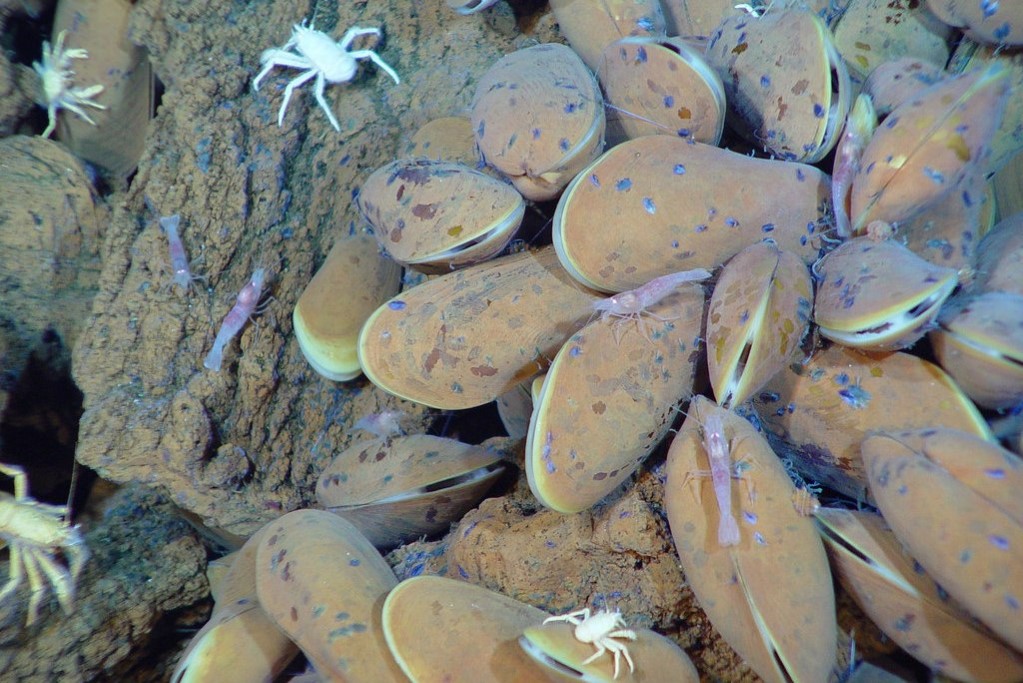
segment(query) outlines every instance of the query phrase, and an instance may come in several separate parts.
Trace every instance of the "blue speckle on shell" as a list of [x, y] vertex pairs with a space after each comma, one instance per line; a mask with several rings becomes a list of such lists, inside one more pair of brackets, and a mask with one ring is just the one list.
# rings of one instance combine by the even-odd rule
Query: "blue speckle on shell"
[[823, 106], [819, 103], [814, 103], [813, 108], [813, 113], [816, 118], [823, 118], [825, 114], [825, 110]]
[[856, 409], [864, 408], [870, 402], [871, 396], [858, 382], [839, 391], [839, 395], [845, 403]]
[[767, 75], [762, 75], [760, 79], [760, 83], [761, 87], [766, 88], [770, 87], [771, 83], [771, 78]]
[[928, 166], [924, 166], [923, 171], [924, 175], [937, 185], [943, 185], [945, 181], [945, 176], [938, 170]]
[[670, 95], [666, 95], [663, 99], [663, 103], [666, 108], [671, 108], [674, 104], [674, 98]]
[[989, 542], [994, 546], [1000, 550], [1009, 550], [1009, 541], [1006, 537], [996, 534], [992, 534], [988, 536]]
[[399, 300], [394, 300], [388, 303], [388, 307], [392, 310], [404, 310], [406, 307], [406, 302]]
[[601, 187], [598, 176], [595, 173], [590, 175], [590, 181], [593, 186], [597, 188]]
[[646, 212], [652, 215], [656, 213], [656, 207], [654, 202], [652, 198], [648, 197], [643, 197], [642, 203]]
[[647, 60], [647, 53], [644, 47], [640, 46], [637, 50], [636, 55], [636, 63], [645, 63]]
[[983, 13], [985, 19], [989, 18], [997, 12], [999, 8], [999, 0], [980, 0], [979, 5]]
[[686, 173], [686, 169], [684, 165], [678, 162], [673, 168], [673, 173], [676, 175], [683, 175]]
[[616, 191], [627, 191], [632, 187], [632, 182], [630, 178], [622, 178], [617, 181], [615, 185]]

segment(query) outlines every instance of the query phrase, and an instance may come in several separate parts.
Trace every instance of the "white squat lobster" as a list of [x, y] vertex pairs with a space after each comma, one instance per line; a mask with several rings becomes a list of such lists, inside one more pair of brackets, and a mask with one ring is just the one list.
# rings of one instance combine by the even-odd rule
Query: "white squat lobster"
[[290, 39], [280, 48], [272, 48], [264, 51], [259, 59], [264, 68], [253, 81], [253, 90], [258, 91], [260, 81], [276, 66], [306, 70], [290, 81], [285, 89], [283, 102], [278, 115], [278, 125], [281, 126], [291, 96], [295, 88], [316, 77], [314, 95], [335, 130], [340, 131], [340, 126], [324, 98], [324, 91], [327, 83], [335, 84], [348, 82], [355, 76], [358, 59], [370, 59], [399, 85], [400, 80], [396, 72], [372, 50], [348, 50], [355, 38], [365, 35], [381, 35], [380, 28], [363, 28], [353, 25], [337, 43], [329, 35], [303, 23], [294, 25]]
[[597, 649], [595, 653], [581, 663], [585, 666], [609, 651], [614, 655], [614, 678], [617, 679], [619, 673], [620, 657], [624, 655], [631, 673], [636, 671], [626, 644], [613, 640], [617, 638], [635, 640], [637, 636], [635, 632], [627, 628], [620, 612], [601, 611], [591, 616], [589, 607], [578, 611], [559, 616], [553, 616], [544, 620], [544, 624], [554, 621], [566, 621], [575, 626], [574, 634], [577, 640], [594, 645]]

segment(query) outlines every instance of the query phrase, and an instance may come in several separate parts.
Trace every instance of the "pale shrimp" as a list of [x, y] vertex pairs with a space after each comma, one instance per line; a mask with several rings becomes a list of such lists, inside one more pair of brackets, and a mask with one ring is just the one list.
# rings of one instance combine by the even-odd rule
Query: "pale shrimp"
[[180, 216], [176, 214], [171, 216], [159, 218], [159, 224], [167, 235], [171, 265], [173, 272], [173, 283], [181, 287], [183, 291], [187, 291], [192, 280], [203, 280], [202, 276], [195, 276], [190, 272], [189, 263], [184, 246], [178, 231]]
[[732, 477], [729, 442], [724, 433], [724, 422], [720, 413], [712, 413], [705, 419], [703, 427], [704, 445], [710, 463], [712, 480], [719, 511], [718, 544], [723, 547], [738, 545], [740, 539], [738, 525], [732, 512], [731, 497], [731, 481]]
[[842, 239], [850, 238], [852, 233], [849, 204], [853, 178], [858, 173], [862, 154], [877, 125], [877, 118], [870, 95], [862, 94], [857, 97], [853, 107], [847, 118], [842, 138], [837, 148], [832, 176], [832, 201], [837, 235]]
[[693, 270], [677, 272], [655, 278], [638, 288], [619, 293], [593, 303], [593, 309], [601, 314], [601, 319], [612, 317], [624, 320], [636, 320], [640, 325], [640, 316], [644, 313], [660, 320], [666, 320], [651, 313], [647, 309], [659, 302], [684, 283], [700, 281], [710, 277], [711, 273], [704, 269], [693, 269]]
[[204, 365], [208, 370], [219, 371], [221, 367], [223, 350], [226, 345], [242, 328], [255, 311], [261, 296], [265, 280], [266, 273], [264, 268], [257, 268], [250, 279], [240, 291], [235, 304], [225, 317], [217, 334], [212, 348], [204, 361]]

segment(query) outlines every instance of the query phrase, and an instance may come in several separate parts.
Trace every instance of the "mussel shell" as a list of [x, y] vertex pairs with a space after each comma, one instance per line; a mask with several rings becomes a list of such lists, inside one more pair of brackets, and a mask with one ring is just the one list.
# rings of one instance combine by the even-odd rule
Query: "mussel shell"
[[958, 284], [958, 276], [955, 270], [934, 265], [921, 258], [894, 240], [877, 241], [869, 237], [861, 237], [847, 241], [825, 256], [816, 267], [818, 286], [813, 316], [822, 335], [844, 345], [865, 350], [894, 350], [910, 346], [923, 336], [939, 312], [941, 305]]
[[835, 572], [860, 606], [887, 636], [928, 667], [959, 681], [989, 681], [993, 683], [1012, 683], [1023, 679], [1023, 658], [993, 637], [990, 631], [978, 625], [971, 615], [949, 598], [910, 556], [880, 515], [862, 511], [823, 508], [815, 514]]
[[813, 291], [807, 266], [796, 256], [765, 242], [748, 246], [725, 265], [715, 286], [708, 311], [706, 332], [710, 381], [719, 404], [726, 408], [740, 405], [754, 394], [792, 359], [809, 327], [809, 319], [813, 304]]
[[904, 102], [917, 96], [920, 92], [942, 80], [946, 75], [941, 67], [929, 62], [911, 57], [900, 57], [880, 64], [870, 72], [863, 84], [863, 92], [871, 96], [877, 116], [885, 116]]
[[575, 513], [593, 506], [632, 474], [667, 433], [673, 423], [676, 406], [691, 392], [699, 354], [704, 295], [700, 285], [687, 285], [674, 292], [636, 320], [610, 317], [594, 320], [568, 340], [551, 363], [534, 407], [526, 442], [526, 467], [530, 489], [541, 503], [562, 513]]
[[860, 442], [870, 432], [942, 426], [963, 430], [986, 439], [993, 438], [984, 420], [974, 405], [938, 366], [906, 353], [865, 354], [837, 345], [816, 353], [805, 363], [793, 364], [773, 378], [754, 400], [754, 406], [777, 451], [791, 456], [793, 463], [805, 476], [854, 499], [864, 499], [867, 482], [860, 454]]
[[377, 683], [406, 681], [403, 674], [391, 657], [384, 637], [380, 608], [385, 596], [398, 583], [389, 566], [365, 537], [350, 523], [338, 516], [325, 511], [305, 509], [291, 512], [270, 523], [257, 549], [256, 566], [256, 586], [260, 604], [282, 630], [299, 646], [321, 676], [342, 681]]
[[996, 205], [993, 190], [980, 169], [972, 169], [964, 179], [961, 191], [950, 193], [915, 216], [899, 225], [898, 238], [909, 249], [926, 260], [936, 265], [956, 269], [961, 279], [969, 279], [973, 272], [977, 246], [980, 238], [990, 231], [995, 219]]
[[976, 269], [976, 277], [971, 287], [971, 291], [1002, 291], [1023, 295], [1023, 212], [1001, 220], [981, 241], [977, 248]]
[[846, 6], [834, 30], [834, 39], [836, 46], [849, 68], [851, 77], [861, 82], [882, 63], [891, 59], [920, 59], [936, 64], [946, 64], [949, 56], [948, 40], [951, 34], [950, 29], [933, 15], [923, 3], [905, 4], [881, 0], [852, 0]]
[[[566, 680], [602, 681], [610, 683], [614, 680], [613, 653], [609, 651], [587, 664], [582, 664], [596, 652], [593, 644], [581, 642], [575, 635], [575, 627], [564, 621], [526, 627], [519, 641], [521, 647], [543, 668], [559, 674]], [[634, 640], [619, 639], [626, 646], [635, 666], [635, 672], [631, 674], [623, 656], [619, 661], [620, 677], [626, 680], [634, 679], [652, 683], [699, 683], [699, 675], [691, 660], [679, 646], [667, 638], [649, 629], [631, 629], [636, 636]]]
[[481, 161], [477, 152], [471, 123], [466, 116], [454, 116], [433, 119], [422, 126], [411, 136], [402, 156], [410, 158], [420, 158], [457, 163], [473, 168]]
[[154, 111], [155, 78], [147, 49], [131, 41], [130, 16], [134, 4], [128, 0], [64, 0], [58, 4], [52, 30], [53, 39], [63, 30], [68, 30], [64, 48], [82, 48], [88, 50], [88, 59], [73, 59], [74, 83], [79, 87], [102, 85], [104, 89], [94, 100], [106, 109], [85, 108], [95, 125], [69, 112], [58, 117], [57, 137], [79, 157], [105, 169], [119, 182], [124, 182], [137, 165], [144, 150], [149, 123]]
[[[950, 73], [964, 73], [996, 64], [1009, 71], [1009, 91], [1016, 94], [1008, 96], [1001, 122], [990, 143], [990, 158], [984, 160], [988, 174], [1002, 168], [1017, 154], [1023, 150], [1023, 98], [1017, 95], [1023, 87], [1023, 51], [1018, 49], [1006, 50], [1001, 46], [980, 45], [964, 37], [959, 40], [958, 45], [949, 62], [947, 69]], [[1008, 216], [1011, 212], [1002, 214]]]
[[678, 136], [717, 146], [723, 131], [726, 108], [724, 88], [719, 78], [700, 53], [678, 38], [633, 37], [619, 40], [607, 46], [602, 53], [597, 70], [597, 76], [604, 89], [606, 100], [613, 109], [608, 115], [608, 143], [654, 134]]
[[232, 554], [232, 560], [225, 572], [220, 585], [214, 593], [216, 604], [208, 622], [195, 634], [183, 653], [171, 677], [170, 682], [208, 680], [274, 680], [298, 652], [298, 648], [259, 606], [256, 587], [256, 561], [257, 549], [266, 526], [249, 538], [242, 548]]
[[969, 170], [986, 159], [991, 141], [1000, 123], [1009, 92], [1008, 70], [996, 65], [937, 83], [895, 109], [876, 130], [863, 152], [852, 186], [850, 215], [854, 231], [859, 231], [873, 221], [878, 220], [893, 224], [906, 220], [958, 188]]
[[399, 159], [376, 170], [363, 184], [358, 200], [361, 213], [373, 227], [379, 244], [395, 261], [429, 271], [442, 272], [491, 257], [505, 247], [521, 223], [525, 208], [525, 201], [512, 187], [481, 172], [457, 163], [424, 159]]
[[[666, 470], [665, 505], [671, 531], [687, 580], [717, 631], [766, 681], [825, 681], [834, 665], [837, 637], [832, 580], [825, 551], [811, 518], [799, 515], [791, 502], [795, 489], [782, 463], [750, 422], [700, 396], [695, 396], [689, 407], [688, 416], [669, 448]], [[711, 412], [720, 414], [730, 446], [730, 465], [742, 463], [741, 480], [730, 480], [732, 509], [740, 529], [740, 544], [722, 548], [717, 537], [720, 513], [709, 473], [709, 459], [703, 445], [703, 426]]]
[[532, 397], [530, 389], [531, 381], [518, 385], [498, 397], [495, 401], [499, 417], [509, 437], [516, 439], [525, 438], [528, 432], [530, 418], [532, 411]]
[[663, 38], [666, 34], [665, 18], [659, 0], [551, 0], [550, 5], [558, 24], [560, 32], [565, 36], [572, 48], [589, 68], [596, 71], [601, 61], [601, 54], [608, 45], [623, 37], [644, 37]]
[[566, 270], [587, 286], [606, 291], [621, 291], [636, 288], [656, 277], [681, 270], [700, 268], [713, 269], [753, 242], [771, 238], [782, 250], [791, 251], [808, 263], [816, 259], [830, 194], [830, 179], [812, 166], [753, 158], [708, 145], [666, 136], [645, 136], [615, 146], [578, 175], [559, 200], [552, 226], [554, 246]]
[[999, 46], [1023, 44], [1023, 5], [1017, 2], [946, 0], [927, 0], [928, 6], [942, 21], [951, 26], [962, 29], [970, 38]]
[[830, 31], [822, 19], [809, 11], [797, 9], [783, 9], [767, 12], [756, 20], [744, 15], [725, 18], [712, 35], [705, 55], [724, 83], [731, 122], [749, 141], [762, 146], [783, 160], [811, 163], [821, 160], [837, 143], [851, 104], [850, 83], [847, 69], [836, 48]]
[[409, 436], [387, 437], [357, 443], [338, 455], [320, 475], [316, 488], [317, 501], [321, 506], [351, 522], [378, 548], [387, 548], [425, 536], [444, 531], [475, 505], [505, 469], [498, 464], [501, 456], [484, 448], [436, 436], [419, 434]]
[[863, 441], [862, 449], [873, 496], [892, 529], [911, 554], [944, 589], [1011, 646], [1023, 651], [1023, 618], [1019, 618], [1023, 597], [1023, 496], [1023, 462], [1011, 452], [973, 436], [946, 428], [872, 435]]
[[1007, 409], [1023, 403], [1023, 295], [1006, 292], [990, 291], [969, 299], [941, 315], [940, 330], [931, 332], [930, 340], [940, 364], [957, 382], [960, 388], [978, 405], [997, 410]]
[[359, 234], [340, 239], [335, 243], [323, 264], [306, 287], [295, 306], [293, 316], [295, 336], [306, 359], [318, 374], [335, 381], [346, 381], [362, 373], [357, 354], [357, 342], [362, 325], [379, 306], [398, 292], [401, 284], [401, 268], [396, 262], [381, 255], [377, 241], [368, 234]]
[[474, 683], [485, 680], [500, 683], [526, 683], [565, 680], [559, 677], [550, 677], [517, 646], [517, 638], [524, 628], [541, 622], [549, 615], [541, 610], [480, 586], [437, 576], [417, 576], [404, 581], [390, 592], [383, 604], [383, 626], [388, 645], [396, 661], [410, 680], [419, 683]]
[[579, 57], [567, 46], [553, 43], [538, 45], [516, 51], [498, 60], [479, 81], [471, 107], [471, 122], [479, 150], [486, 162], [506, 175], [526, 198], [538, 201], [554, 198], [576, 174], [602, 152], [605, 123], [603, 99], [595, 78]]
[[660, 0], [664, 11], [668, 35], [675, 36], [695, 36], [704, 37], [709, 36], [725, 17], [738, 14], [742, 11], [736, 8], [734, 0], [702, 0], [695, 2], [688, 0]]
[[562, 343], [592, 315], [592, 303], [601, 297], [582, 288], [562, 269], [552, 248], [511, 255], [442, 276], [406, 291], [379, 308], [364, 325], [359, 342], [359, 359], [366, 376], [379, 387], [403, 398], [441, 409], [469, 408], [487, 403], [543, 369]]

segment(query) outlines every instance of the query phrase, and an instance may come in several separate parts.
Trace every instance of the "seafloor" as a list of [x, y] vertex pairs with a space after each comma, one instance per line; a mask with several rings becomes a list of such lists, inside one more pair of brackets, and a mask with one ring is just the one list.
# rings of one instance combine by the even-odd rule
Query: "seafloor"
[[[368, 173], [396, 157], [414, 131], [433, 118], [466, 112], [477, 80], [497, 58], [523, 46], [562, 40], [552, 15], [542, 2], [501, 3], [479, 16], [458, 16], [441, 1], [376, 0], [335, 3], [287, 0], [206, 3], [183, 0], [139, 0], [129, 14], [130, 39], [148, 50], [158, 82], [158, 104], [136, 172], [125, 180], [89, 170], [56, 143], [37, 138], [46, 117], [33, 103], [31, 63], [48, 33], [52, 7], [0, 1], [0, 279], [0, 461], [25, 466], [33, 495], [59, 505], [67, 495], [74, 457], [81, 465], [73, 507], [92, 556], [79, 582], [74, 613], [66, 614], [47, 599], [38, 625], [24, 629], [27, 587], [0, 605], [0, 681], [165, 681], [185, 645], [210, 614], [206, 562], [281, 513], [313, 504], [316, 478], [333, 456], [366, 435], [350, 428], [359, 416], [386, 410], [402, 410], [405, 428], [489, 442], [520, 464], [522, 447], [508, 439], [491, 411], [439, 416], [388, 395], [363, 379], [341, 384], [322, 379], [307, 364], [292, 333], [292, 308], [334, 241], [362, 224], [352, 194]], [[459, 576], [558, 614], [588, 603], [616, 606], [638, 627], [652, 627], [682, 645], [706, 680], [742, 682], [759, 680], [716, 633], [686, 585], [662, 509], [663, 454], [655, 454], [633, 485], [587, 512], [566, 516], [541, 508], [519, 476], [509, 476], [445, 538], [409, 543], [387, 556], [399, 579], [426, 572]], [[276, 123], [279, 98], [251, 90], [261, 50], [285, 42], [292, 25], [307, 16], [333, 35], [356, 23], [384, 27], [386, 40], [379, 48], [403, 78], [400, 88], [375, 73], [361, 73], [347, 86], [327, 88], [342, 130], [333, 131], [308, 91], [295, 93], [281, 127]], [[219, 374], [202, 370], [202, 358], [238, 288], [258, 266], [273, 272], [262, 314], [227, 351], [228, 363]], [[162, 215], [179, 214], [197, 280], [186, 295], [172, 285], [166, 243], [149, 205]], [[839, 671], [853, 634], [861, 657], [895, 650], [840, 592]]]

